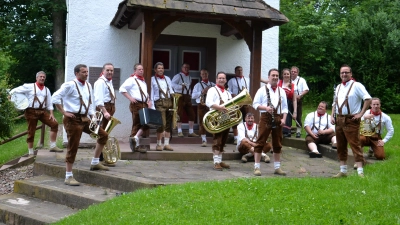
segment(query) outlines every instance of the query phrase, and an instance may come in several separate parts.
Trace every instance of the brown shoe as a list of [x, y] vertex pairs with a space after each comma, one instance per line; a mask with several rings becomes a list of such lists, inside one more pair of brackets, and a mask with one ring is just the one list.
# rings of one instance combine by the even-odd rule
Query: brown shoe
[[249, 160], [247, 158], [246, 155], [243, 155], [241, 159], [242, 162], [245, 163]]
[[276, 168], [274, 174], [284, 176], [286, 176], [286, 172], [284, 171], [280, 168], [277, 169]]
[[81, 184], [72, 177], [74, 176], [71, 176], [69, 177], [66, 179], [65, 178], [64, 184], [71, 186], [78, 186]]
[[187, 135], [189, 136], [187, 137], [197, 137], [200, 136], [195, 133], [191, 133]]
[[184, 137], [183, 132], [179, 132], [178, 135], [178, 137]]
[[115, 167], [115, 163], [111, 164], [104, 162], [99, 162], [102, 163], [104, 166], [109, 167]]
[[342, 172], [339, 172], [339, 173], [333, 176], [332, 177], [332, 178], [336, 178], [347, 177], [347, 174]]
[[170, 145], [165, 145], [163, 148], [163, 150], [168, 151], [173, 151], [173, 150]]
[[356, 170], [357, 170], [358, 167], [356, 163], [353, 165], [353, 169]]
[[220, 164], [221, 163], [214, 163], [214, 170], [220, 171], [224, 170], [223, 169]]
[[363, 173], [361, 173], [357, 175], [361, 178], [364, 178], [365, 177]]
[[261, 173], [260, 168], [255, 168], [254, 171], [254, 175], [257, 176], [261, 176]]
[[136, 149], [141, 153], [146, 153], [147, 151], [147, 150], [146, 146], [140, 146]]
[[201, 147], [207, 147], [207, 142], [205, 141], [203, 141]]
[[223, 162], [220, 162], [220, 166], [223, 168], [228, 169], [230, 169], [230, 166], [227, 164]]
[[103, 170], [108, 171], [109, 169], [108, 167], [103, 165], [102, 163], [99, 163], [95, 165], [91, 165], [90, 169], [91, 171], [98, 170]]
[[52, 152], [63, 152], [63, 149], [61, 149], [56, 146], [52, 148], [51, 147], [49, 151]]
[[157, 144], [156, 149], [156, 151], [162, 151], [163, 149], [163, 147], [162, 146]]

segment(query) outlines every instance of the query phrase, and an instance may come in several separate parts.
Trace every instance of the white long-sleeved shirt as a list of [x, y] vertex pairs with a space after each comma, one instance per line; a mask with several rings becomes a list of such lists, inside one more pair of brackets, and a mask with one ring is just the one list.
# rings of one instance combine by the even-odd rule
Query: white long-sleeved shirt
[[[288, 108], [286, 94], [284, 90], [280, 87], [277, 87], [275, 93], [272, 89], [270, 84], [268, 84], [266, 85], [269, 90], [271, 102], [274, 108], [276, 113], [279, 114], [288, 113]], [[257, 110], [258, 106], [268, 106], [267, 94], [265, 86], [262, 86], [256, 93], [256, 94], [253, 100], [253, 108]], [[281, 103], [281, 107], [277, 107], [279, 103], [279, 100], [280, 100]], [[264, 110], [259, 110], [262, 113], [267, 111]], [[280, 99], [279, 98], [279, 94], [280, 95]]]
[[[148, 95], [149, 97], [147, 90], [147, 86], [146, 82], [139, 79], [135, 76], [132, 76], [125, 80], [125, 82], [120, 86], [119, 91], [121, 93], [127, 92], [127, 93], [137, 101], [146, 102], [146, 100], [149, 100]], [[143, 94], [140, 91], [140, 87], [143, 92]], [[143, 96], [144, 93], [145, 96]]]
[[[250, 83], [249, 78], [243, 76], [242, 78], [238, 77], [234, 77], [229, 80], [227, 84], [229, 89], [229, 92], [232, 94], [236, 95], [240, 93], [239, 89], [240, 87], [240, 91], [241, 89], [242, 91], [244, 86], [250, 93]], [[239, 83], [239, 86], [238, 85]]]
[[[383, 129], [384, 127], [387, 131], [385, 137], [381, 140], [385, 143], [391, 139], [393, 137], [394, 133], [394, 129], [393, 127], [391, 118], [386, 114], [382, 112], [381, 123], [381, 129], [378, 131], [380, 135], [381, 134], [383, 133]], [[380, 117], [379, 114], [378, 116], [374, 116], [374, 120], [377, 125], [378, 125]], [[370, 114], [370, 110], [367, 110], [361, 119], [364, 120], [364, 116]]]
[[247, 133], [249, 140], [255, 142], [257, 139], [258, 138], [253, 136], [256, 135], [258, 135], [258, 125], [255, 123], [253, 123], [253, 125], [252, 129], [248, 130], [245, 124], [247, 122], [241, 122], [243, 123], [239, 123], [237, 127], [238, 131], [237, 143], [237, 147], [238, 147], [243, 139], [246, 138], [245, 134], [247, 129]]
[[[173, 78], [171, 82], [172, 82], [172, 87], [176, 94], [177, 93], [190, 94], [190, 87], [192, 80], [190, 75], [186, 76], [183, 72], [176, 74]], [[186, 84], [185, 88], [182, 88], [182, 83], [184, 83]], [[183, 82], [182, 80], [183, 78]], [[183, 93], [182, 91], [183, 89]]]
[[199, 103], [200, 103], [200, 99], [203, 89], [204, 89], [210, 86], [215, 86], [215, 83], [209, 81], [206, 83], [202, 81], [201, 81], [195, 85], [193, 89], [192, 95], [192, 99], [196, 99], [196, 102]]
[[292, 80], [292, 84], [293, 83], [295, 84], [295, 88], [294, 90], [298, 96], [299, 95], [304, 91], [307, 90], [309, 90], [309, 88], [307, 84], [305, 79], [299, 76], [297, 76], [296, 79]]
[[[161, 98], [170, 98], [171, 96], [169, 94], [170, 94], [175, 93], [172, 87], [171, 79], [165, 75], [163, 80], [155, 76], [154, 75], [151, 79], [151, 85], [152, 85], [151, 89], [151, 93], [150, 97], [152, 102], [152, 109], [155, 109], [155, 104], [153, 103]], [[159, 96], [160, 90], [161, 89], [164, 93]], [[169, 87], [169, 93], [168, 95], [168, 89]], [[157, 85], [156, 78], [158, 82], [158, 83]], [[160, 88], [159, 88], [158, 84], [160, 85]], [[166, 95], [168, 96], [164, 96], [165, 93]]]
[[[65, 83], [61, 85], [60, 89], [55, 92], [52, 97], [52, 104], [62, 104], [65, 111], [75, 113], [85, 114], [86, 108], [82, 105], [81, 111], [79, 112], [81, 105], [79, 91], [82, 96], [82, 99], [88, 109], [87, 115], [91, 116], [95, 114], [95, 110], [93, 94], [93, 90], [91, 84], [86, 81], [84, 86], [76, 79]], [[89, 99], [91, 99], [92, 104], [89, 105]], [[76, 87], [78, 85], [79, 93]]]
[[[309, 126], [311, 130], [314, 134], [317, 134], [318, 133], [318, 129], [317, 128], [324, 130], [327, 126], [327, 129], [333, 129], [335, 132], [335, 128], [334, 125], [331, 124], [331, 116], [326, 113], [323, 116], [319, 117], [317, 111], [313, 112], [312, 112], [307, 115], [304, 122], [304, 127]], [[315, 126], [313, 129], [313, 123]], [[312, 122], [315, 122], [315, 125], [314, 123]], [[314, 119], [315, 117], [315, 121]]]
[[[10, 95], [14, 94], [12, 93], [17, 93], [24, 94], [27, 98], [29, 103], [28, 107], [30, 108], [36, 108], [35, 109], [39, 108], [40, 103], [36, 100], [34, 104], [33, 103], [34, 99], [35, 89], [34, 91], [34, 86], [36, 86], [36, 95], [40, 102], [42, 103], [46, 97], [47, 94], [47, 98], [46, 101], [43, 105], [48, 111], [54, 110], [54, 107], [53, 107], [51, 94], [48, 88], [44, 86], [43, 90], [40, 90], [36, 83], [28, 83], [13, 89], [10, 91]], [[32, 103], [33, 105], [33, 107], [32, 107]]]
[[[346, 103], [342, 108], [342, 115], [354, 115], [360, 112], [361, 110], [362, 104], [362, 100], [371, 99], [371, 97], [364, 87], [361, 83], [350, 80], [344, 86], [342, 83], [336, 87], [335, 92], [335, 96], [337, 97], [338, 101], [338, 105], [335, 106], [335, 110], [337, 114], [340, 114], [338, 110], [345, 100], [347, 94], [352, 83], [354, 83], [354, 84], [351, 89], [348, 96], [348, 101], [350, 109], [349, 113], [347, 106], [346, 108]], [[339, 89], [339, 94], [338, 92]]]
[[[114, 103], [115, 99], [115, 92], [113, 86], [112, 80], [109, 81], [109, 80], [102, 75], [94, 84], [94, 92], [95, 106], [104, 106], [104, 103], [108, 103], [109, 102]], [[111, 90], [111, 95], [110, 93]]]
[[[209, 89], [207, 92], [206, 103], [205, 101], [206, 106], [210, 108], [210, 110], [212, 110], [211, 106], [215, 104], [218, 105], [220, 105], [220, 100], [222, 99], [223, 102], [225, 103], [229, 101], [232, 97], [230, 93], [226, 90], [225, 89], [223, 93], [218, 87], [215, 86], [215, 87]], [[221, 95], [221, 99], [220, 98]]]

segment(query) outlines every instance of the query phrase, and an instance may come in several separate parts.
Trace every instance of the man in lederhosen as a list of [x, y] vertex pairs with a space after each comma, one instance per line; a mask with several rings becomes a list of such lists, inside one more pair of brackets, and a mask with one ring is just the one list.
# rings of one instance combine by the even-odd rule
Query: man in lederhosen
[[204, 69], [202, 69], [200, 73], [202, 80], [194, 86], [192, 96], [193, 100], [194, 98], [198, 104], [197, 110], [199, 118], [199, 132], [201, 136], [202, 140], [202, 147], [207, 147], [206, 130], [204, 129], [203, 120], [204, 116], [209, 110], [209, 109], [205, 104], [205, 103], [207, 92], [211, 87], [215, 86], [215, 83], [212, 82], [208, 80], [208, 71]]
[[254, 171], [254, 175], [261, 176], [260, 165], [261, 153], [269, 135], [272, 133], [272, 140], [274, 164], [274, 174], [286, 176], [286, 172], [281, 169], [280, 157], [282, 145], [282, 130], [285, 123], [288, 110], [286, 95], [285, 91], [277, 85], [279, 78], [279, 71], [276, 69], [270, 69], [268, 75], [269, 83], [258, 90], [253, 101], [253, 106], [255, 109], [260, 111], [259, 134], [256, 142], [257, 144], [254, 149], [255, 153], [254, 156], [255, 162]]
[[[243, 163], [246, 163], [250, 157], [254, 156], [254, 147], [258, 144], [254, 141], [256, 141], [259, 134], [259, 128], [258, 124], [254, 123], [254, 114], [250, 112], [245, 115], [245, 122], [238, 124], [238, 139], [237, 148], [239, 152], [243, 155], [241, 159]], [[270, 163], [270, 158], [266, 153], [270, 152], [271, 148], [271, 143], [266, 143], [263, 148], [261, 155], [261, 160], [267, 163]]]
[[[348, 151], [347, 146], [350, 145], [357, 165], [357, 172], [360, 177], [364, 177], [363, 166], [364, 160], [363, 153], [361, 148], [360, 135], [359, 136], [361, 118], [371, 103], [371, 97], [362, 84], [353, 80], [352, 77], [352, 71], [349, 65], [343, 65], [340, 69], [340, 76], [342, 83], [337, 86], [335, 92], [335, 99], [334, 106], [332, 109], [332, 114], [331, 123], [336, 124], [335, 129], [337, 141], [337, 152], [340, 163], [340, 172], [334, 176], [334, 178], [345, 177], [347, 176], [347, 163]], [[336, 122], [334, 116], [335, 112], [336, 114]], [[364, 100], [363, 106], [361, 109], [362, 102]]]
[[148, 94], [147, 89], [147, 85], [143, 76], [144, 72], [143, 66], [140, 64], [134, 64], [134, 73], [123, 83], [119, 89], [120, 93], [126, 97], [130, 102], [129, 108], [132, 114], [132, 119], [133, 123], [129, 140], [131, 150], [140, 152], [144, 153], [148, 150], [145, 148], [140, 148], [140, 142], [139, 144], [140, 137], [150, 128], [146, 125], [140, 125], [139, 110], [143, 108], [148, 108], [151, 103]]
[[180, 119], [177, 123], [178, 133], [178, 137], [184, 137], [182, 130], [182, 125], [181, 118], [183, 118], [183, 112], [185, 112], [188, 117], [189, 128], [189, 132], [188, 137], [199, 137], [193, 130], [195, 115], [192, 105], [191, 100], [192, 99], [190, 91], [191, 87], [190, 87], [192, 80], [189, 74], [190, 67], [188, 63], [183, 63], [181, 68], [181, 72], [175, 75], [172, 80], [172, 86], [175, 93], [181, 93], [182, 95], [178, 101], [178, 114]]
[[[223, 72], [218, 72], [217, 75], [216, 86], [208, 90], [206, 100], [206, 106], [212, 109], [217, 110], [220, 112], [226, 113], [228, 111], [223, 104], [229, 101], [232, 97], [230, 93], [225, 89], [226, 79], [226, 74]], [[226, 143], [228, 136], [229, 132], [229, 128], [217, 133], [213, 134], [213, 143], [212, 148], [213, 156], [214, 170], [222, 171], [224, 167], [229, 170], [230, 166], [222, 161], [222, 155], [224, 151], [224, 147]]]
[[[88, 76], [88, 69], [86, 65], [78, 64], [74, 69], [76, 79], [64, 83], [52, 96], [52, 102], [63, 115], [63, 123], [67, 136], [68, 141], [67, 145], [66, 162], [66, 178], [64, 182], [66, 185], [77, 186], [81, 184], [74, 179], [72, 171], [73, 164], [75, 160], [81, 138], [82, 132], [89, 134], [91, 134], [90, 126], [91, 120], [88, 116], [94, 117], [95, 113], [93, 91], [91, 84], [86, 81]], [[109, 170], [109, 168], [100, 163], [99, 158], [102, 151], [108, 139], [108, 134], [100, 126], [98, 133], [99, 138], [97, 140], [94, 155], [91, 162], [90, 170]], [[106, 119], [110, 119], [110, 114], [105, 114]]]
[[[164, 66], [162, 62], [157, 62], [154, 67], [155, 75], [151, 79], [151, 92], [152, 108], [157, 110], [161, 112], [162, 117], [163, 125], [157, 128], [157, 141], [156, 150], [159, 151], [165, 150], [166, 151], [173, 151], [173, 150], [169, 143], [170, 138], [171, 124], [173, 115], [173, 111], [169, 109], [173, 109], [172, 96], [170, 95], [174, 93], [172, 86], [170, 78], [164, 75]], [[164, 135], [164, 146], [162, 146], [162, 138]]]
[[53, 114], [53, 106], [52, 101], [51, 94], [48, 88], [44, 84], [46, 79], [46, 75], [44, 71], [39, 71], [36, 75], [36, 83], [31, 83], [23, 85], [11, 90], [9, 94], [18, 93], [23, 94], [27, 97], [29, 104], [28, 108], [26, 108], [24, 114], [28, 124], [28, 133], [27, 137], [28, 151], [29, 155], [33, 155], [34, 153], [33, 147], [34, 139], [37, 124], [38, 120], [45, 124], [51, 128], [50, 133], [50, 152], [64, 152], [56, 146], [56, 141], [58, 129], [58, 123], [56, 119]]
[[296, 119], [298, 123], [296, 132], [296, 138], [300, 138], [301, 137], [302, 121], [302, 100], [305, 95], [309, 92], [309, 89], [305, 79], [304, 78], [299, 76], [299, 68], [295, 66], [292, 66], [290, 72], [292, 81], [295, 85], [295, 89], [297, 100], [297, 109], [293, 110], [297, 112]]
[[[102, 128], [105, 129], [107, 125], [109, 120], [105, 116], [107, 113], [109, 118], [115, 114], [115, 99], [116, 101], [115, 93], [112, 81], [112, 79], [114, 72], [114, 68], [113, 64], [109, 63], [105, 63], [103, 66], [102, 72], [99, 78], [94, 84], [94, 96], [96, 111], [100, 111], [103, 115], [103, 119], [101, 125]], [[115, 164], [107, 164], [104, 162], [103, 153], [100, 153], [100, 161], [107, 166], [115, 167]]]
[[327, 103], [323, 101], [319, 103], [316, 111], [309, 113], [306, 117], [304, 123], [304, 128], [307, 134], [306, 139], [305, 137], [306, 144], [310, 152], [309, 153], [310, 158], [322, 158], [322, 154], [318, 151], [317, 144], [327, 144], [332, 143], [332, 148], [336, 148], [337, 144], [336, 142], [335, 129], [334, 125], [330, 124], [331, 116], [326, 113], [327, 107]]
[[[235, 69], [235, 77], [231, 78], [228, 82], [227, 84], [232, 97], [234, 97], [240, 93], [243, 89], [247, 89], [250, 93], [250, 89], [249, 87], [250, 83], [249, 78], [244, 77], [243, 74], [243, 68], [240, 66], [236, 66]], [[237, 145], [237, 140], [238, 134], [237, 125], [233, 126], [232, 127], [234, 138], [234, 145]], [[248, 105], [244, 105], [240, 107], [241, 114], [242, 112], [243, 118], [249, 111], [249, 107]]]

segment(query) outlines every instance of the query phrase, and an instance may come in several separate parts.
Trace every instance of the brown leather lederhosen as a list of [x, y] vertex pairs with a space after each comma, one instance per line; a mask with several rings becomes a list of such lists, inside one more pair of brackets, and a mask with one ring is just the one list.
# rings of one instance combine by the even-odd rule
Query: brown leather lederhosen
[[[336, 99], [336, 105], [338, 108], [338, 114], [336, 119], [336, 123], [335, 130], [336, 128], [337, 147], [337, 151], [338, 157], [340, 161], [347, 161], [348, 153], [348, 148], [347, 150], [348, 143], [353, 151], [353, 155], [355, 158], [355, 162], [364, 162], [363, 153], [361, 147], [359, 130], [360, 128], [360, 118], [356, 119], [352, 119], [354, 116], [349, 113], [351, 113], [348, 101], [348, 96], [355, 82], [353, 82], [350, 87], [345, 97], [344, 101], [340, 107], [339, 106], [337, 98]], [[342, 109], [345, 104], [349, 114], [344, 116], [342, 113]], [[338, 88], [337, 95], [339, 94], [340, 86]]]
[[[58, 123], [55, 121], [50, 119], [50, 114], [44, 109], [46, 109], [47, 95], [48, 92], [46, 87], [44, 87], [46, 90], [46, 95], [42, 103], [37, 96], [36, 91], [36, 85], [37, 84], [33, 83], [34, 89], [34, 98], [32, 104], [32, 106], [26, 109], [25, 108], [24, 116], [27, 122], [28, 126], [28, 132], [26, 142], [30, 143], [34, 142], [34, 138], [38, 121], [40, 121], [51, 128], [51, 132], [58, 132]], [[34, 108], [34, 103], [37, 101], [39, 104], [39, 108]]]
[[[159, 92], [159, 99], [155, 101], [155, 106], [156, 110], [160, 111], [162, 116], [163, 125], [157, 128], [157, 133], [161, 133], [165, 131], [170, 132], [171, 130], [171, 124], [173, 115], [173, 111], [168, 110], [173, 108], [173, 106], [172, 99], [170, 93], [170, 89], [167, 81], [166, 78], [164, 78], [167, 85], [167, 91], [166, 93], [162, 90], [157, 78], [157, 76], [154, 77], [158, 86]], [[164, 98], [160, 97], [164, 95]], [[169, 95], [170, 97], [167, 96]]]
[[[75, 117], [71, 117], [63, 116], [63, 124], [66, 131], [68, 140], [67, 145], [67, 150], [65, 162], [70, 163], [74, 163], [82, 133], [83, 132], [88, 133], [86, 134], [91, 134], [92, 132], [89, 127], [91, 121], [87, 116], [89, 108], [92, 103], [91, 98], [91, 93], [88, 82], [84, 82], [87, 86], [89, 94], [89, 103], [87, 107], [85, 103], [78, 87], [77, 83], [74, 81], [77, 91], [79, 95], [80, 103], [80, 107], [77, 113], [71, 112]], [[100, 126], [98, 133], [99, 137], [96, 142], [101, 145], [105, 145], [108, 139], [108, 134]], [[86, 109], [82, 115], [82, 108]], [[63, 96], [67, 98], [70, 96]]]
[[[279, 153], [281, 152], [282, 144], [282, 131], [283, 127], [280, 125], [282, 116], [281, 114], [277, 114], [277, 110], [274, 110], [274, 115], [269, 114], [271, 113], [265, 112], [261, 113], [259, 125], [259, 135], [256, 141], [257, 145], [254, 149], [256, 153], [261, 153], [267, 140], [268, 136], [272, 133], [272, 141], [273, 149], [274, 153]], [[279, 106], [280, 111], [278, 112], [282, 112], [281, 99], [280, 90], [278, 86], [276, 90], [277, 90], [279, 95], [279, 99], [278, 104], [276, 108], [278, 108]], [[272, 130], [272, 116], [274, 116], [274, 119], [276, 124], [276, 128]], [[266, 93], [269, 92], [267, 85], [265, 86], [266, 90]]]
[[143, 109], [144, 108], [148, 108], [148, 103], [147, 105], [148, 99], [148, 95], [145, 94], [141, 87], [141, 86], [136, 78], [134, 78], [139, 88], [141, 97], [141, 101], [137, 101], [136, 103], [130, 103], [130, 111], [132, 115], [132, 122], [133, 120], [131, 131], [130, 137], [131, 137], [135, 136], [137, 132], [142, 128], [143, 134], [146, 134], [146, 131], [150, 128], [146, 125], [141, 125], [140, 123], [139, 114], [139, 110]]
[[[190, 91], [191, 91], [190, 87], [188, 87], [186, 86], [182, 88], [182, 93], [181, 91], [182, 96], [180, 98], [178, 102], [178, 114], [181, 120], [182, 117], [183, 119], [183, 112], [185, 112], [188, 118], [188, 121], [194, 121], [195, 117], [195, 113], [193, 107], [192, 108], [191, 96]], [[180, 75], [182, 83], [184, 83], [184, 81], [181, 73], [178, 75]], [[184, 94], [184, 90], [188, 91], [187, 92], [187, 94]], [[191, 78], [189, 76], [190, 80], [191, 82]]]
[[[218, 133], [213, 134], [213, 140], [212, 151], [217, 151], [224, 152], [224, 147], [226, 142], [228, 138], [229, 132], [230, 129], [226, 129]], [[216, 90], [219, 96], [220, 100], [220, 105], [224, 104], [224, 102], [219, 92], [217, 87], [214, 87]], [[225, 91], [227, 91], [226, 89]]]

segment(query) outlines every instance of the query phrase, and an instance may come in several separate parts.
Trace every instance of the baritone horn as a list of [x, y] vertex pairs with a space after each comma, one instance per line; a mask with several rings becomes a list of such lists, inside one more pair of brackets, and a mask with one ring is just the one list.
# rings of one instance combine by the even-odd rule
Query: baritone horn
[[214, 134], [220, 132], [229, 128], [242, 122], [243, 116], [240, 110], [241, 106], [248, 105], [252, 103], [252, 99], [247, 89], [243, 89], [239, 94], [227, 102], [222, 105], [229, 111], [225, 113], [215, 110], [211, 110], [204, 115], [203, 122], [204, 128], [210, 133]]
[[172, 129], [175, 129], [177, 127], [177, 123], [180, 119], [178, 113], [178, 104], [179, 98], [183, 95], [178, 93], [173, 93], [172, 95], [171, 93], [173, 104], [173, 108], [171, 109], [169, 109], [169, 111], [173, 111], [172, 125]]

